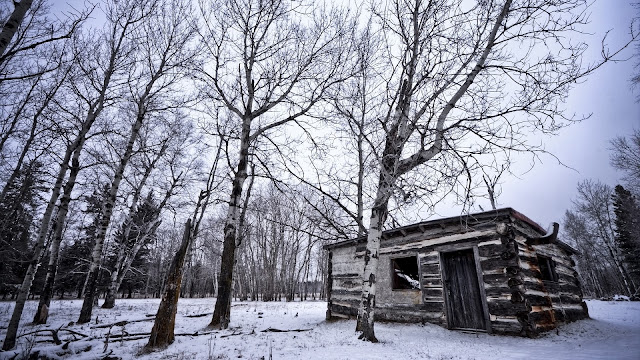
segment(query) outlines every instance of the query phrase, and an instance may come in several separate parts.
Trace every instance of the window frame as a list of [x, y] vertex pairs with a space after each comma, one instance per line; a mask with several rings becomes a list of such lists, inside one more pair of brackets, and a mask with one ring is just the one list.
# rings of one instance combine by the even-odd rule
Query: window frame
[[555, 283], [559, 282], [559, 277], [556, 268], [556, 263], [553, 258], [548, 256], [537, 254], [538, 267], [541, 275], [541, 280], [545, 282], [551, 282]]
[[[419, 264], [419, 257], [416, 253], [412, 255], [395, 256], [390, 258], [391, 286], [391, 291], [421, 291], [422, 285], [420, 282], [421, 273], [420, 275], [421, 270]], [[419, 283], [418, 288], [408, 288], [398, 287], [398, 277], [395, 271], [395, 265], [398, 260], [410, 259], [411, 258], [415, 259], [417, 280]]]

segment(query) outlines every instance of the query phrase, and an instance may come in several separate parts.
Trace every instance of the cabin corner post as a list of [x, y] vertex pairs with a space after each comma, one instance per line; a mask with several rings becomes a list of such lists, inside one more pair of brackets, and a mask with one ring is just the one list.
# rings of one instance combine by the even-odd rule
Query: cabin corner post
[[327, 271], [327, 283], [326, 285], [327, 303], [326, 320], [330, 320], [332, 316], [331, 309], [332, 306], [331, 293], [333, 285], [332, 264], [332, 259], [333, 253], [330, 249], [328, 252]]
[[578, 275], [578, 273], [575, 269], [576, 264], [573, 258], [573, 256], [569, 255], [568, 258], [570, 262], [572, 269], [572, 273], [575, 279], [575, 283], [578, 287], [577, 294], [581, 300], [580, 305], [583, 311], [583, 316], [575, 319], [577, 320], [586, 319], [590, 317], [587, 305], [584, 299], [584, 295], [582, 289], [582, 284]]
[[508, 277], [507, 283], [511, 293], [510, 301], [515, 305], [518, 310], [516, 313], [516, 317], [521, 327], [520, 334], [529, 337], [533, 337], [537, 336], [537, 331], [535, 322], [531, 315], [531, 307], [526, 298], [526, 290], [519, 258], [519, 245], [516, 239], [516, 232], [512, 223], [505, 223], [497, 225], [497, 231], [500, 236], [500, 240], [504, 250], [500, 253], [500, 257], [509, 263], [505, 270]]

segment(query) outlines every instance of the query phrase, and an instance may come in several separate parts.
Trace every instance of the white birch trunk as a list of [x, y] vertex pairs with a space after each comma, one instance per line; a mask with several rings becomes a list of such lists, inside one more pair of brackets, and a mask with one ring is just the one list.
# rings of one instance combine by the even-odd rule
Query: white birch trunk
[[91, 262], [88, 273], [87, 287], [85, 291], [83, 304], [79, 318], [77, 323], [86, 323], [90, 321], [91, 317], [100, 262], [107, 231], [115, 205], [117, 193], [124, 174], [124, 171], [133, 153], [133, 147], [139, 133], [144, 118], [143, 114], [138, 114], [137, 118], [132, 127], [124, 154], [116, 171], [109, 191], [109, 194], [103, 207], [92, 253]]
[[6, 336], [3, 345], [3, 350], [9, 350], [15, 348], [15, 342], [20, 319], [32, 284], [39, 264], [40, 258], [45, 249], [45, 242], [54, 208], [61, 191], [65, 176], [69, 167], [69, 162], [73, 152], [77, 149], [82, 148], [86, 139], [86, 135], [96, 118], [90, 113], [85, 120], [81, 129], [74, 142], [67, 147], [66, 151], [53, 187], [52, 192], [42, 219], [38, 233], [35, 247], [24, 278], [19, 291], [13, 313], [8, 326]]
[[209, 326], [223, 329], [227, 328], [230, 320], [230, 305], [233, 282], [233, 269], [235, 261], [236, 236], [237, 228], [242, 210], [241, 204], [242, 200], [242, 191], [244, 183], [248, 175], [247, 171], [248, 169], [251, 122], [251, 118], [243, 119], [238, 167], [234, 177], [232, 190], [224, 228], [224, 238], [220, 272], [218, 283], [218, 294], [211, 322]]
[[0, 34], [0, 63], [2, 62], [1, 60], [7, 48], [14, 36], [22, 22], [26, 13], [32, 5], [33, 0], [22, 0], [18, 2], [13, 0], [15, 8], [11, 15], [7, 21], [4, 25]]

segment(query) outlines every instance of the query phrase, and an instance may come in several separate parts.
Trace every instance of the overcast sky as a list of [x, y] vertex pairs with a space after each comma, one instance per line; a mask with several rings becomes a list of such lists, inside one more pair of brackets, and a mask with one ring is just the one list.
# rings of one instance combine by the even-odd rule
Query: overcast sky
[[[501, 179], [502, 195], [497, 199], [498, 207], [512, 207], [536, 221], [546, 228], [552, 221], [561, 222], [565, 210], [571, 207], [577, 183], [585, 179], [597, 179], [614, 186], [622, 176], [609, 166], [609, 141], [616, 136], [629, 136], [634, 129], [640, 129], [640, 103], [634, 101], [640, 93], [640, 88], [633, 92], [630, 81], [634, 71], [634, 64], [640, 61], [633, 47], [623, 52], [618, 58], [630, 60], [622, 62], [605, 64], [585, 81], [574, 88], [566, 102], [567, 111], [579, 115], [592, 115], [589, 119], [562, 130], [558, 136], [538, 138], [548, 150], [566, 165], [562, 165], [552, 156], [542, 157], [531, 170], [531, 156], [518, 157], [512, 169], [519, 177], [505, 176]], [[640, 16], [639, 10], [633, 7], [628, 0], [596, 0], [591, 8], [591, 21], [586, 30], [593, 35], [575, 39], [589, 43], [587, 63], [599, 60], [602, 36], [608, 31], [607, 43], [612, 50], [629, 39], [629, 26], [634, 16]], [[444, 216], [454, 216], [461, 213], [462, 209], [449, 205], [437, 206], [437, 214], [430, 216], [434, 219]], [[69, 0], [64, 7], [58, 2], [56, 8], [65, 8], [71, 5], [82, 8], [83, 0]], [[476, 202], [486, 210], [491, 208], [487, 199]], [[101, 22], [102, 14], [96, 11], [92, 23]], [[353, 0], [347, 0], [353, 5]]]
[[[640, 104], [634, 100], [640, 93], [640, 88], [633, 92], [630, 82], [634, 69], [634, 64], [639, 61], [636, 49], [631, 48], [626, 50], [620, 58], [632, 58], [628, 61], [606, 64], [573, 90], [567, 100], [567, 109], [578, 114], [592, 114], [589, 119], [564, 129], [555, 137], [542, 138], [547, 150], [554, 154], [565, 164], [573, 169], [565, 167], [552, 157], [545, 157], [532, 170], [518, 178], [513, 177], [505, 178], [502, 182], [502, 194], [498, 199], [499, 207], [513, 207], [539, 223], [546, 228], [552, 221], [561, 222], [565, 210], [571, 206], [577, 183], [585, 179], [598, 179], [613, 186], [619, 182], [622, 175], [609, 166], [609, 141], [616, 136], [629, 136], [634, 129], [640, 129]], [[598, 0], [592, 7], [591, 21], [588, 31], [596, 35], [588, 37], [590, 61], [597, 60], [601, 46], [601, 40], [606, 31], [611, 30], [607, 39], [612, 49], [629, 38], [629, 26], [634, 16], [640, 16], [637, 10], [627, 0]], [[530, 158], [520, 158], [516, 167], [521, 173], [530, 167]], [[490, 209], [488, 201], [480, 202], [485, 209]]]

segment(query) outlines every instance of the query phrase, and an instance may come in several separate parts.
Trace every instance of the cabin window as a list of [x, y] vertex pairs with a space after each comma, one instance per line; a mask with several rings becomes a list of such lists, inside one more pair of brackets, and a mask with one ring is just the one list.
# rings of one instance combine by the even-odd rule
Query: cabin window
[[399, 289], [420, 289], [419, 274], [417, 256], [410, 256], [412, 257], [407, 257], [391, 259], [392, 271], [392, 285], [394, 290]]
[[542, 280], [546, 281], [550, 281], [557, 282], [558, 280], [558, 276], [555, 267], [555, 262], [551, 259], [547, 257], [543, 256], [537, 256], [538, 263], [540, 271], [542, 276]]

